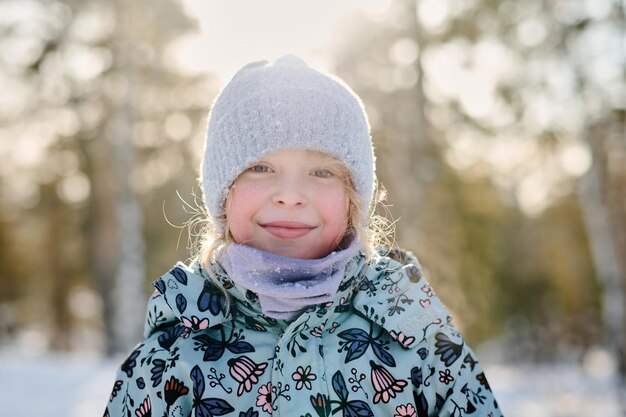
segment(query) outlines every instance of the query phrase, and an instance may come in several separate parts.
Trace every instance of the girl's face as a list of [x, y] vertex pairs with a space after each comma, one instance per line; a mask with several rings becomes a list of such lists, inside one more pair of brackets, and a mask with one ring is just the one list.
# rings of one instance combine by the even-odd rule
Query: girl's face
[[309, 150], [293, 149], [266, 155], [259, 161], [246, 169], [234, 182], [226, 202], [227, 223], [235, 242], [257, 248], [264, 251], [287, 257], [314, 259], [324, 257], [335, 249], [347, 231], [349, 202], [345, 187], [345, 169], [340, 161], [324, 153]]

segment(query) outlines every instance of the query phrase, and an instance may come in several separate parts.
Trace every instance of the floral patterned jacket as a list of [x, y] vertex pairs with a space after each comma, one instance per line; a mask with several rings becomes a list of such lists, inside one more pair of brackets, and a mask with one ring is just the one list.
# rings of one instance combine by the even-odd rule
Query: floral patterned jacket
[[484, 374], [473, 353], [450, 322], [451, 318], [422, 275], [418, 262], [408, 253], [395, 250], [385, 256], [376, 257], [367, 264], [362, 254], [351, 260], [334, 301], [312, 307], [292, 321], [275, 320], [263, 315], [255, 295], [232, 284], [218, 263], [211, 266], [231, 296], [230, 303], [197, 261], [188, 266], [180, 263], [154, 283], [156, 290], [149, 303], [146, 326], [146, 339], [134, 349], [120, 368], [104, 415], [114, 417], [176, 416], [210, 417], [215, 416], [255, 417], [266, 415], [295, 417], [334, 416], [349, 417], [502, 416]]

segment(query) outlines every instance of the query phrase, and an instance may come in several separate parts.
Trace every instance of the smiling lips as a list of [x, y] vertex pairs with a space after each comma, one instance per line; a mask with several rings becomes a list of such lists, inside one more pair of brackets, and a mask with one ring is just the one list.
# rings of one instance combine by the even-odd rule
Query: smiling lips
[[264, 229], [273, 235], [279, 238], [298, 238], [303, 236], [307, 234], [311, 231], [316, 228], [316, 226], [312, 226], [304, 223], [291, 221], [278, 221], [276, 222], [272, 222], [261, 224]]

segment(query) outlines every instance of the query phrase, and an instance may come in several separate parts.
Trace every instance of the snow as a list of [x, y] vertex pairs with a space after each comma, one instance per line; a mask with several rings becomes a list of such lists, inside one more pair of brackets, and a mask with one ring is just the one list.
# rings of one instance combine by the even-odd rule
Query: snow
[[[46, 353], [33, 356], [18, 352], [0, 351], [0, 417], [77, 417], [102, 415], [112, 387], [117, 367], [123, 358], [102, 360], [94, 356], [84, 357]], [[599, 356], [581, 364], [568, 363], [554, 364], [500, 364], [482, 363], [505, 417], [622, 417], [626, 415], [620, 410], [618, 390], [615, 383], [616, 377], [609, 366], [602, 362], [603, 358]]]
[[111, 390], [118, 361], [50, 354], [34, 357], [26, 357], [19, 354], [9, 355], [5, 352], [0, 357], [0, 417], [29, 417], [33, 416], [46, 417], [70, 417], [101, 416]]
[[513, 365], [483, 364], [491, 386], [505, 416], [510, 417], [520, 417], [524, 416], [541, 417], [621, 417], [625, 415], [621, 408], [615, 374], [592, 375], [580, 364], [534, 364], [528, 363]]

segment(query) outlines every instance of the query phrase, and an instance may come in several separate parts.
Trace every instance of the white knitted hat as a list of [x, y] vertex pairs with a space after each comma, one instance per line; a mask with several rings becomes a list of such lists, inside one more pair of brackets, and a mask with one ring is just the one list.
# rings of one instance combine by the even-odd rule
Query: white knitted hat
[[224, 214], [224, 203], [229, 187], [243, 170], [269, 153], [295, 148], [321, 151], [331, 155], [344, 162], [350, 171], [357, 194], [361, 197], [363, 213], [368, 213], [372, 198], [375, 174], [374, 158], [369, 125], [361, 100], [344, 82], [336, 77], [311, 68], [299, 57], [286, 55], [271, 63], [264, 61], [251, 62], [240, 69], [218, 95], [214, 102], [210, 113], [204, 155], [200, 169], [200, 180], [206, 205], [218, 232], [222, 232], [225, 224], [217, 219]]

